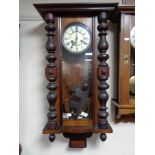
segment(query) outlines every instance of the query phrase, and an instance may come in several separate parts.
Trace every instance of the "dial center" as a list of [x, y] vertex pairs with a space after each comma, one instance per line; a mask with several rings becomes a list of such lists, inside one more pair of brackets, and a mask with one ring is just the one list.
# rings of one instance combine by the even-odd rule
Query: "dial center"
[[74, 32], [73, 34], [72, 32], [71, 39], [72, 43], [76, 46], [78, 46], [82, 44], [83, 39], [83, 35], [82, 34], [78, 32]]

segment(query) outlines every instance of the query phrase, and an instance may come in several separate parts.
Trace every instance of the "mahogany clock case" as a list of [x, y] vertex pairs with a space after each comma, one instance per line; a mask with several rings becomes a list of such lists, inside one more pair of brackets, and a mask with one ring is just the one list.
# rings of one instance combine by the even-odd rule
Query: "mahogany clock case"
[[134, 5], [126, 6], [127, 5], [118, 7], [117, 18], [116, 17], [118, 24], [118, 44], [119, 48], [118, 53], [118, 82], [117, 80], [118, 86], [114, 89], [118, 91], [116, 99], [112, 99], [112, 103], [114, 106], [116, 111], [115, 114], [115, 120], [116, 122], [125, 121], [129, 121], [134, 122], [135, 110], [135, 60], [135, 47], [131, 43], [135, 41], [131, 39], [131, 33], [134, 29], [135, 23], [135, 7]]
[[[34, 4], [34, 5], [46, 23], [45, 28], [47, 32], [47, 43], [46, 47], [48, 54], [46, 58], [48, 62], [46, 69], [46, 77], [49, 82], [47, 88], [49, 91], [47, 97], [49, 104], [49, 111], [47, 115], [48, 119], [47, 123], [43, 131], [44, 134], [49, 134], [50, 141], [54, 141], [55, 137], [55, 134], [63, 133], [64, 136], [70, 139], [69, 146], [73, 148], [82, 148], [86, 147], [86, 138], [91, 136], [94, 133], [101, 133], [100, 137], [102, 141], [106, 140], [106, 133], [112, 133], [112, 129], [109, 124], [107, 119], [108, 115], [106, 104], [109, 96], [106, 90], [110, 87], [107, 82], [109, 75], [109, 67], [106, 61], [110, 57], [107, 53], [109, 45], [106, 39], [108, 25], [108, 21], [112, 19], [113, 15], [116, 11], [117, 7], [117, 3], [82, 3], [74, 4], [67, 3], [63, 4]], [[78, 54], [72, 53], [65, 48], [64, 47], [62, 41], [63, 35], [68, 25], [74, 24], [79, 23], [88, 28], [91, 36], [91, 42], [86, 50]], [[77, 44], [76, 40], [71, 40], [75, 45]]]

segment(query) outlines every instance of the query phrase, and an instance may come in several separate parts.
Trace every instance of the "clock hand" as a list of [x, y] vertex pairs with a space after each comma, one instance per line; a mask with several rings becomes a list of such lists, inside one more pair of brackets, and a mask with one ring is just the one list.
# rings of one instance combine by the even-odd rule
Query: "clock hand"
[[76, 32], [78, 32], [78, 28], [76, 24]]
[[72, 40], [71, 39], [71, 44], [72, 44], [70, 48], [73, 48], [73, 45], [74, 47], [76, 43]]
[[70, 49], [73, 48], [73, 43], [70, 48]]
[[77, 36], [78, 28], [76, 24], [76, 36], [75, 41], [77, 45], [78, 36], [77, 38]]
[[83, 43], [83, 40], [81, 40], [81, 43]]
[[78, 37], [77, 36], [77, 30], [76, 32], [75, 43], [77, 44]]
[[87, 45], [87, 42], [83, 41], [85, 40], [80, 40], [82, 41], [80, 42], [86, 45]]
[[71, 44], [74, 45], [75, 45], [75, 41], [71, 40]]

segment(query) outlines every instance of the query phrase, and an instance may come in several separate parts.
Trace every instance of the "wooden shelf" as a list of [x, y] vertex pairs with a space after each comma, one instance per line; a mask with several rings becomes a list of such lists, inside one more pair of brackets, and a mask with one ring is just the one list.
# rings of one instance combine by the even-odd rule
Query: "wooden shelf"
[[93, 129], [94, 133], [112, 133], [113, 131], [110, 125], [108, 123], [108, 125], [107, 129], [99, 129], [97, 126]]
[[70, 133], [112, 133], [113, 131], [110, 125], [108, 123], [108, 125], [107, 129], [101, 129], [96, 126], [94, 129], [92, 126], [64, 126], [61, 130], [60, 128], [53, 130], [54, 129], [50, 129], [46, 126], [48, 125], [46, 125], [43, 131], [43, 134], [57, 134], [65, 132]]
[[[122, 116], [129, 115], [129, 117], [133, 115], [132, 114], [136, 113], [135, 112], [135, 106], [134, 101], [135, 103], [134, 99], [128, 101], [131, 103], [127, 104], [123, 104], [117, 103], [119, 102], [115, 99], [112, 99], [111, 102], [116, 108], [116, 119], [120, 119]], [[132, 100], [132, 104], [131, 102]]]
[[112, 101], [111, 101], [113, 105], [114, 105], [119, 108], [124, 109], [135, 109], [134, 99], [129, 100], [129, 103], [132, 103], [130, 104], [119, 104], [117, 100], [118, 99], [112, 99]]
[[49, 129], [49, 127], [47, 125], [47, 123], [43, 130], [43, 134], [58, 134], [62, 133], [62, 130], [60, 128], [54, 129]]

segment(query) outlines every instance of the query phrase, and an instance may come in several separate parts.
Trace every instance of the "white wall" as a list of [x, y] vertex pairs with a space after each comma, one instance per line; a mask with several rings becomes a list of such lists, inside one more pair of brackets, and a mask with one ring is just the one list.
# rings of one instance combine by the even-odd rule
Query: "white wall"
[[[113, 118], [114, 112], [109, 99], [108, 104], [109, 109], [108, 110], [110, 115], [109, 117], [109, 121], [112, 126], [114, 133], [108, 135], [107, 141], [101, 142], [99, 138], [99, 135], [95, 134], [91, 138], [87, 139], [87, 148], [83, 149], [72, 149], [68, 148], [68, 139], [66, 139], [61, 135], [57, 135], [53, 144], [48, 141], [48, 136], [42, 135], [42, 130], [47, 120], [46, 116], [47, 112], [48, 104], [46, 100], [47, 91], [46, 86], [47, 82], [44, 76], [44, 69], [46, 64], [45, 57], [47, 53], [45, 49], [46, 39], [46, 33], [44, 30], [44, 25], [43, 21], [36, 21], [32, 20], [40, 16], [36, 17], [33, 9], [31, 16], [31, 22], [28, 16], [22, 16], [22, 21], [20, 21], [20, 143], [22, 144], [23, 150], [22, 155], [50, 155], [55, 152], [58, 155], [69, 155], [78, 154], [85, 155], [87, 154], [92, 155], [96, 154], [97, 155], [134, 155], [134, 123], [122, 123], [114, 124]], [[110, 97], [114, 97], [115, 95], [114, 89], [115, 85], [115, 61], [114, 56], [116, 48], [115, 33], [116, 26], [111, 24], [108, 37], [109, 44], [111, 45], [108, 51], [110, 54], [109, 65], [110, 63], [110, 75], [109, 82], [110, 86], [109, 90]], [[20, 4], [22, 10], [24, 5], [23, 0]], [[25, 8], [25, 12], [30, 9]], [[32, 18], [34, 14], [35, 18]], [[23, 17], [28, 21], [25, 21]], [[31, 13], [28, 11], [29, 15]]]

